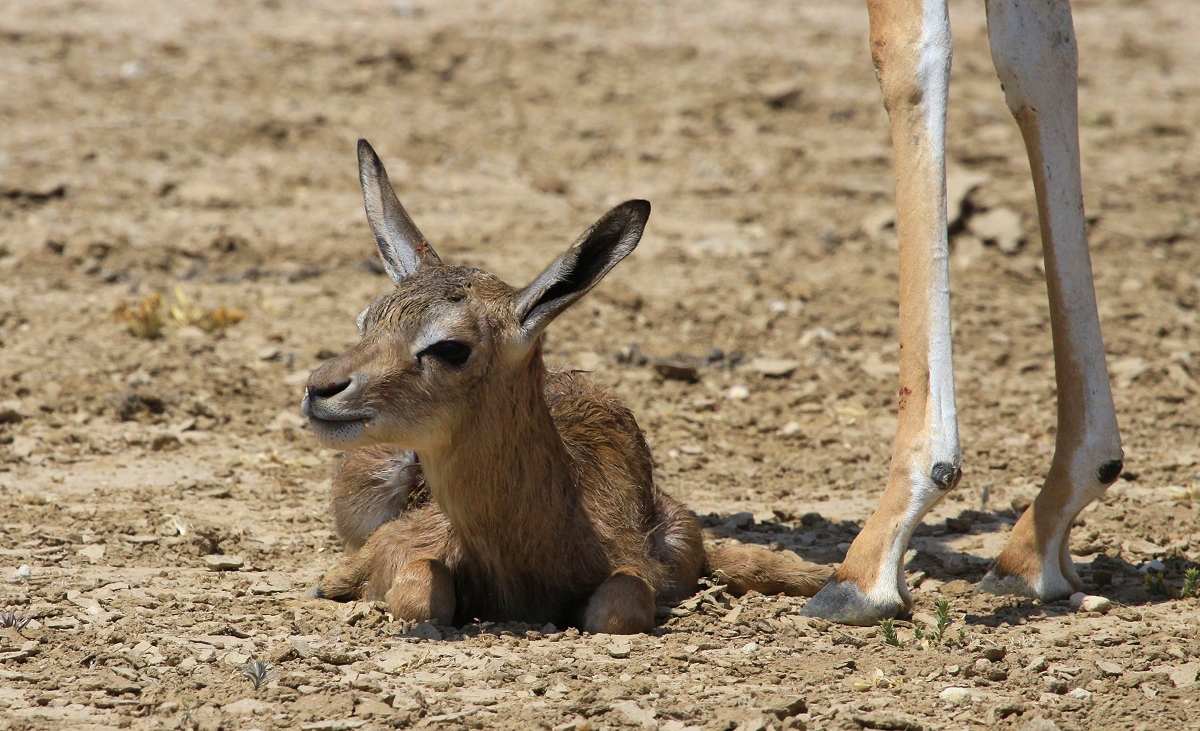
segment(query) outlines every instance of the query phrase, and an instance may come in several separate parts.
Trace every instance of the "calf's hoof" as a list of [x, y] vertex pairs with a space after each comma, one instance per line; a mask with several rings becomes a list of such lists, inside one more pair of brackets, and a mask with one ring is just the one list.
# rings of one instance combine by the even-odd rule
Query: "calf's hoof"
[[429, 621], [437, 625], [445, 626], [453, 624], [456, 605], [453, 578], [448, 568], [441, 561], [433, 559], [422, 559], [407, 563], [398, 571], [384, 598], [394, 618], [417, 622]]
[[648, 631], [654, 627], [655, 617], [654, 591], [646, 580], [631, 573], [617, 572], [610, 576], [591, 596], [584, 611], [583, 630], [595, 634], [634, 634]]
[[835, 579], [826, 584], [813, 598], [808, 601], [801, 611], [802, 616], [818, 618], [841, 624], [860, 626], [873, 626], [885, 619], [895, 618], [907, 614], [907, 606], [899, 598], [880, 604], [870, 600], [853, 581], [839, 581]]

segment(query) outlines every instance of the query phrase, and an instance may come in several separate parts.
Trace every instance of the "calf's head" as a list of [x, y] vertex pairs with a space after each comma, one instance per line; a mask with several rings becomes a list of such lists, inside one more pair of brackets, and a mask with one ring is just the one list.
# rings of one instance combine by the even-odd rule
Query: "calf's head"
[[479, 269], [444, 265], [396, 198], [382, 163], [365, 139], [358, 144], [359, 169], [368, 220], [386, 270], [396, 286], [373, 303], [357, 318], [361, 339], [357, 346], [320, 366], [310, 377], [301, 408], [322, 445], [341, 449], [384, 442], [424, 452], [446, 446], [457, 419], [468, 418], [484, 387], [500, 384], [529, 367], [541, 334], [550, 321], [576, 301], [636, 247], [650, 213], [650, 204], [639, 200], [625, 202], [606, 214], [528, 285], [520, 290]]

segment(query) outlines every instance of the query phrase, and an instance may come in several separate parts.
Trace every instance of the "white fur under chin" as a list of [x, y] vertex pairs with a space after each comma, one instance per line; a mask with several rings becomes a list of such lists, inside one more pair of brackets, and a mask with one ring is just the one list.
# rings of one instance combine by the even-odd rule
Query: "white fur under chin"
[[358, 445], [363, 439], [367, 428], [364, 420], [342, 421], [328, 421], [310, 417], [309, 422], [315, 437], [322, 447], [333, 449], [347, 449]]

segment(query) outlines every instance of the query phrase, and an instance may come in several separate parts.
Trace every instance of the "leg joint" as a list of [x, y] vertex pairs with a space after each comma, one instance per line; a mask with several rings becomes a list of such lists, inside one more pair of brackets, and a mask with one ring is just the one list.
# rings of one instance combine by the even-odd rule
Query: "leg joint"
[[956, 486], [961, 478], [962, 472], [960, 467], [947, 462], [938, 462], [931, 468], [930, 478], [933, 483], [942, 490], [947, 491]]
[[1100, 483], [1106, 486], [1110, 485], [1117, 480], [1123, 468], [1123, 461], [1119, 459], [1115, 459], [1107, 461], [1100, 465], [1097, 471], [1097, 478]]

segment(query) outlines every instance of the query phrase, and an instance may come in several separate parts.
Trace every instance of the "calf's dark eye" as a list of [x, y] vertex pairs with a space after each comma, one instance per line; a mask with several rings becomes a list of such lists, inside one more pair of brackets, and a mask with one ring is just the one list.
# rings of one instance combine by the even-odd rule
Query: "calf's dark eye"
[[418, 359], [428, 356], [432, 357], [443, 364], [455, 368], [461, 368], [466, 364], [472, 353], [471, 347], [461, 342], [449, 340], [434, 343], [418, 353]]

